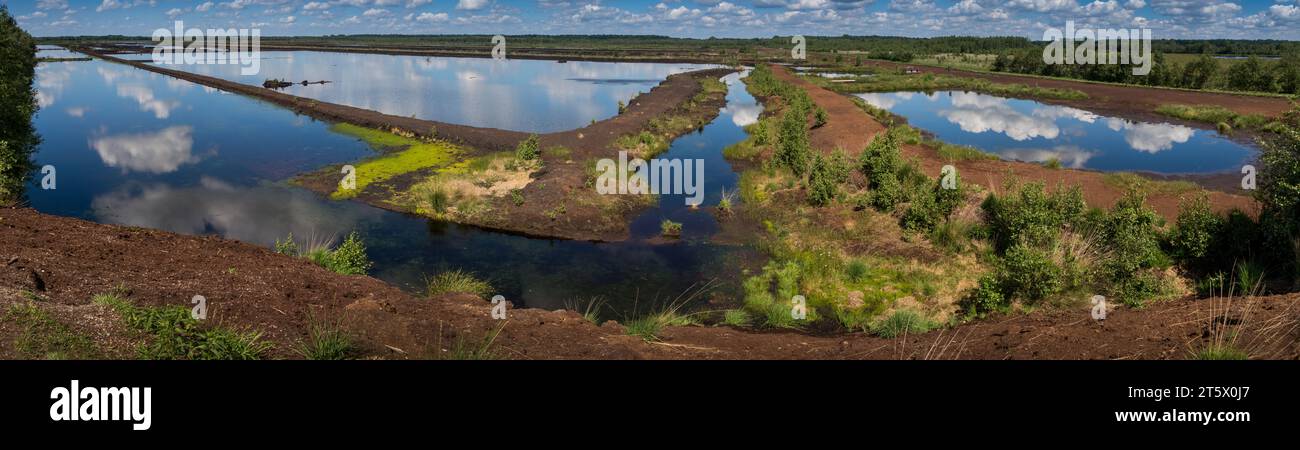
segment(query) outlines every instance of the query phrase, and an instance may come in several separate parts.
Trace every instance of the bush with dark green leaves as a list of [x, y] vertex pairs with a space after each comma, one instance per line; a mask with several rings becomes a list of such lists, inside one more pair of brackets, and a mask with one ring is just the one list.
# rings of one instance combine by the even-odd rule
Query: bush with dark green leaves
[[965, 201], [967, 195], [965, 187], [961, 183], [960, 176], [954, 171], [951, 175], [950, 183], [946, 186], [942, 177], [936, 182], [934, 195], [935, 199], [935, 205], [939, 213], [945, 220], [951, 216]]
[[784, 114], [779, 126], [779, 140], [774, 158], [776, 164], [788, 168], [797, 176], [801, 177], [807, 172], [810, 156], [808, 132], [804, 113], [796, 108], [790, 108]]
[[5, 5], [0, 5], [0, 205], [21, 202], [25, 185], [35, 171], [32, 155], [40, 141], [31, 119], [38, 109], [33, 82], [35, 78], [36, 56], [36, 43], [30, 35], [19, 27]]
[[1300, 284], [1300, 258], [1297, 254], [1300, 249], [1300, 106], [1280, 119], [1276, 135], [1262, 142], [1258, 186], [1254, 196], [1261, 206], [1259, 229], [1263, 258], [1268, 265], [1274, 268], [1274, 274], [1292, 277], [1292, 284]]
[[1221, 238], [1225, 225], [1225, 219], [1212, 211], [1209, 205], [1208, 195], [1203, 193], [1195, 197], [1183, 200], [1175, 225], [1171, 231], [1168, 239], [1171, 256], [1187, 265], [1202, 268], [1208, 265], [1206, 260], [1211, 256], [1211, 252], [1216, 246], [1215, 240]]
[[[365, 245], [357, 233], [353, 232], [348, 235], [344, 242], [332, 250], [327, 247], [310, 248], [306, 253], [298, 255], [308, 259], [320, 266], [337, 273], [345, 275], [366, 275], [373, 264], [368, 258]], [[277, 242], [276, 248], [277, 252], [291, 249], [297, 253], [297, 245], [293, 243], [291, 235], [286, 243]]]
[[840, 185], [846, 182], [849, 176], [850, 168], [847, 155], [841, 150], [836, 150], [829, 158], [818, 155], [814, 156], [812, 166], [809, 173], [809, 202], [815, 206], [825, 206], [834, 201], [838, 196]]
[[927, 232], [934, 229], [940, 222], [940, 212], [933, 195], [926, 194], [920, 195], [913, 199], [900, 220], [900, 224], [905, 230], [923, 232]]
[[1058, 235], [1064, 227], [1076, 225], [1080, 220], [1086, 207], [1080, 188], [1059, 189], [1049, 194], [1042, 183], [1030, 183], [1004, 196], [989, 195], [982, 205], [989, 227], [990, 234], [996, 249], [1001, 252], [1019, 243], [1041, 247], [1049, 247], [1055, 244]]
[[516, 148], [516, 158], [523, 161], [529, 161], [538, 159], [540, 154], [539, 138], [537, 134], [533, 134], [519, 143]]
[[[950, 216], [965, 199], [965, 193], [960, 184], [952, 184], [950, 188], [944, 186], [943, 178], [934, 181], [929, 189], [921, 190], [912, 196], [911, 203], [901, 219], [901, 224], [906, 230], [925, 232], [933, 231], [939, 225], [947, 221]], [[953, 182], [960, 183], [955, 178]]]
[[880, 211], [889, 211], [903, 201], [905, 194], [902, 183], [897, 176], [902, 166], [898, 141], [894, 133], [886, 132], [875, 137], [862, 153], [858, 166], [859, 171], [867, 178], [868, 186], [872, 191], [870, 203], [876, 209]]
[[859, 171], [867, 177], [870, 188], [875, 189], [880, 182], [879, 178], [887, 174], [896, 175], [902, 164], [898, 141], [895, 134], [887, 132], [876, 136], [862, 152], [859, 163]]
[[1003, 295], [1001, 286], [996, 275], [990, 274], [984, 276], [979, 279], [977, 287], [971, 291], [961, 300], [960, 305], [963, 309], [971, 313], [980, 314], [997, 311], [1010, 306], [1010, 301]]
[[1145, 196], [1140, 190], [1130, 189], [1120, 199], [1107, 214], [1102, 230], [1102, 238], [1109, 251], [1109, 256], [1104, 265], [1114, 280], [1120, 280], [1133, 275], [1142, 269], [1165, 266], [1169, 265], [1168, 259], [1161, 250], [1159, 245], [1160, 239], [1159, 229], [1162, 220], [1156, 212], [1145, 205]]
[[348, 275], [365, 275], [374, 264], [367, 257], [365, 246], [358, 234], [354, 232], [347, 236], [344, 242], [332, 251], [328, 268], [338, 273]]
[[1027, 304], [1034, 304], [1061, 291], [1062, 287], [1061, 269], [1054, 263], [1050, 255], [1045, 251], [1022, 244], [1017, 244], [1009, 249], [1000, 261], [998, 273], [1003, 295], [1011, 300], [1020, 300]]

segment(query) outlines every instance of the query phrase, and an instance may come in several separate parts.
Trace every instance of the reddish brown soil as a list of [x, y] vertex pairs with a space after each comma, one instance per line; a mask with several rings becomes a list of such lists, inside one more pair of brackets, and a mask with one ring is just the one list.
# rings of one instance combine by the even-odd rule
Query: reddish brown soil
[[1089, 98], [1081, 100], [1044, 99], [1049, 102], [1069, 105], [1101, 113], [1132, 117], [1134, 113], [1143, 114], [1147, 117], [1159, 117], [1166, 121], [1170, 118], [1155, 115], [1154, 110], [1159, 106], [1172, 104], [1195, 105], [1215, 105], [1222, 106], [1240, 114], [1254, 114], [1277, 117], [1292, 109], [1292, 102], [1285, 98], [1184, 90], [1128, 86], [1000, 73], [990, 73], [925, 66], [916, 66], [886, 61], [863, 61], [867, 65], [893, 70], [905, 67], [913, 67], [923, 73], [932, 73], [984, 79], [997, 83], [1025, 85], [1046, 88], [1077, 90], [1087, 94]]
[[[430, 358], [448, 355], [458, 340], [475, 343], [495, 327], [503, 327], [492, 348], [499, 357], [517, 359], [1184, 359], [1214, 339], [1214, 323], [1229, 323], [1239, 346], [1256, 358], [1300, 359], [1298, 295], [1241, 299], [1230, 302], [1184, 300], [1167, 302], [1136, 310], [1117, 307], [1103, 323], [1091, 320], [1089, 307], [1073, 307], [1002, 316], [919, 335], [887, 340], [862, 334], [815, 336], [789, 331], [754, 332], [724, 327], [667, 327], [655, 343], [624, 335], [620, 324], [593, 325], [570, 311], [511, 310], [505, 323], [490, 318], [490, 303], [463, 294], [429, 299], [416, 298], [373, 278], [333, 274], [302, 259], [275, 254], [267, 249], [220, 238], [183, 236], [159, 231], [100, 224], [40, 214], [28, 209], [2, 208], [0, 214], [0, 307], [5, 312], [14, 302], [25, 302], [23, 290], [42, 299], [35, 304], [64, 324], [93, 338], [104, 358], [128, 358], [141, 338], [123, 327], [112, 311], [91, 302], [91, 296], [124, 286], [138, 305], [187, 305], [193, 295], [204, 295], [209, 301], [209, 324], [262, 331], [274, 347], [266, 357], [299, 358], [295, 348], [306, 338], [311, 322], [337, 322], [358, 341], [359, 357], [393, 359]], [[0, 358], [20, 357], [13, 344], [21, 329], [8, 318], [0, 320]]]
[[[1062, 183], [1066, 186], [1077, 185], [1081, 187], [1086, 201], [1091, 205], [1104, 208], [1113, 205], [1124, 193], [1122, 189], [1104, 182], [1102, 173], [1067, 169], [1051, 169], [1038, 164], [996, 160], [948, 161], [942, 158], [932, 149], [918, 145], [906, 145], [903, 150], [904, 157], [918, 160], [923, 170], [932, 177], [938, 177], [943, 165], [954, 165], [963, 181], [973, 183], [1000, 192], [1009, 176], [1021, 181], [1042, 181], [1052, 188]], [[833, 143], [849, 151], [853, 156], [867, 146], [877, 133], [883, 132], [885, 128], [855, 105], [848, 97], [820, 87], [798, 77], [782, 66], [772, 65], [773, 69], [778, 77], [805, 89], [816, 103], [828, 111], [828, 125], [811, 131], [810, 140], [814, 143]], [[1217, 211], [1226, 211], [1234, 208], [1253, 213], [1258, 208], [1251, 197], [1214, 191], [1210, 193], [1210, 202]], [[1148, 196], [1147, 203], [1166, 218], [1171, 220], [1177, 216], [1181, 195], [1171, 193], [1153, 192]], [[838, 126], [839, 124], [868, 122], [868, 125]], [[814, 146], [822, 151], [829, 151], [836, 147]]]

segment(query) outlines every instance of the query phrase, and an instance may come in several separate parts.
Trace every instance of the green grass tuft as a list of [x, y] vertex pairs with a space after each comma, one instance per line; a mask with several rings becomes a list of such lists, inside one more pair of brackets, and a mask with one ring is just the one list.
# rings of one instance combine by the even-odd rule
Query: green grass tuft
[[466, 293], [475, 295], [481, 298], [486, 298], [492, 294], [494, 290], [490, 283], [480, 279], [470, 272], [457, 269], [440, 273], [426, 280], [426, 296], [431, 297], [451, 293]]
[[237, 331], [221, 327], [201, 327], [198, 320], [192, 319], [190, 309], [182, 306], [142, 307], [133, 304], [118, 293], [108, 293], [94, 296], [93, 302], [110, 307], [123, 319], [130, 328], [145, 335], [149, 340], [138, 348], [138, 354], [142, 359], [159, 360], [256, 360], [272, 348], [272, 344], [261, 340], [262, 333], [255, 331]]
[[304, 358], [311, 360], [343, 360], [351, 358], [355, 350], [352, 340], [347, 334], [343, 332], [338, 324], [311, 323], [308, 340], [300, 344], [298, 351]]
[[21, 354], [28, 357], [54, 360], [75, 359], [94, 359], [99, 357], [100, 353], [91, 339], [74, 331], [68, 326], [53, 318], [34, 301], [12, 303], [1, 319], [14, 322], [21, 330], [14, 341], [14, 348]]
[[934, 329], [937, 325], [927, 319], [922, 315], [915, 311], [903, 309], [896, 311], [888, 317], [870, 326], [870, 331], [884, 338], [893, 338], [904, 335], [924, 333]]

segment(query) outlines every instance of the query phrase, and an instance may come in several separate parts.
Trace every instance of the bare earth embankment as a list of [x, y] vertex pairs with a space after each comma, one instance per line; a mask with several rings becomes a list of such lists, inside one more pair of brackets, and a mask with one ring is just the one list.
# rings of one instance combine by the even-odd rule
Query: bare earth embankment
[[[103, 358], [130, 358], [141, 339], [125, 328], [114, 312], [91, 301], [93, 295], [124, 287], [133, 303], [144, 306], [172, 305], [189, 307], [193, 295], [205, 295], [209, 305], [207, 325], [261, 331], [273, 347], [264, 357], [299, 358], [294, 349], [307, 338], [312, 323], [337, 321], [343, 331], [354, 338], [361, 358], [409, 359], [446, 357], [458, 342], [477, 342], [497, 328], [501, 330], [491, 347], [493, 356], [516, 359], [1164, 359], [1184, 359], [1213, 340], [1215, 324], [1229, 324], [1240, 346], [1257, 358], [1300, 359], [1297, 295], [1219, 301], [1182, 300], [1159, 303], [1144, 309], [1115, 308], [1104, 322], [1092, 321], [1088, 308], [1048, 310], [992, 318], [920, 335], [886, 339], [861, 334], [813, 336], [791, 331], [756, 332], [725, 327], [666, 327], [657, 343], [625, 335], [622, 326], [611, 322], [598, 327], [570, 311], [510, 310], [506, 322], [491, 319], [489, 302], [463, 294], [420, 299], [370, 277], [337, 275], [301, 259], [276, 254], [265, 248], [215, 237], [195, 237], [45, 215], [23, 208], [2, 208], [0, 218], [0, 311], [10, 311], [14, 304], [32, 304], [78, 334], [90, 338]], [[42, 357], [20, 353], [16, 343], [24, 331], [9, 315], [0, 321], [0, 358]]]

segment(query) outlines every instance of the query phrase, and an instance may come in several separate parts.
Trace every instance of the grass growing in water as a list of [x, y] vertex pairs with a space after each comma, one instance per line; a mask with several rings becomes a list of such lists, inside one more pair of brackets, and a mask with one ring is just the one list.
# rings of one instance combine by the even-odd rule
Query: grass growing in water
[[661, 222], [661, 234], [666, 237], [680, 237], [682, 232], [683, 223], [676, 222], [666, 219]]
[[647, 341], [657, 341], [663, 328], [667, 326], [681, 326], [698, 325], [700, 322], [694, 314], [683, 314], [685, 307], [700, 297], [712, 287], [712, 282], [702, 285], [693, 285], [684, 291], [672, 300], [662, 304], [659, 309], [648, 314], [624, 319], [624, 325], [626, 334], [639, 337]]
[[254, 331], [236, 331], [221, 327], [201, 328], [197, 320], [191, 317], [191, 309], [181, 306], [145, 307], [136, 306], [117, 292], [95, 295], [93, 302], [107, 306], [114, 310], [130, 328], [147, 336], [149, 340], [138, 348], [138, 354], [142, 359], [159, 360], [256, 360], [273, 347], [270, 343], [261, 340], [262, 333]]
[[457, 269], [443, 272], [429, 278], [426, 282], [426, 296], [431, 297], [451, 293], [466, 293], [475, 295], [481, 298], [486, 298], [492, 294], [493, 288], [489, 283], [478, 278], [470, 272]]
[[377, 149], [402, 149], [391, 153], [362, 161], [353, 165], [356, 170], [356, 182], [355, 189], [344, 189], [340, 186], [330, 197], [334, 199], [346, 199], [354, 197], [371, 184], [389, 179], [396, 176], [424, 169], [444, 167], [453, 163], [461, 156], [462, 150], [452, 144], [440, 141], [428, 141], [396, 135], [388, 132], [347, 124], [338, 124], [331, 127], [331, 131], [359, 138]]
[[600, 313], [607, 301], [602, 297], [596, 296], [586, 299], [585, 301], [576, 299], [570, 300], [565, 302], [565, 308], [581, 314], [584, 319], [591, 323], [599, 325], [601, 317]]

